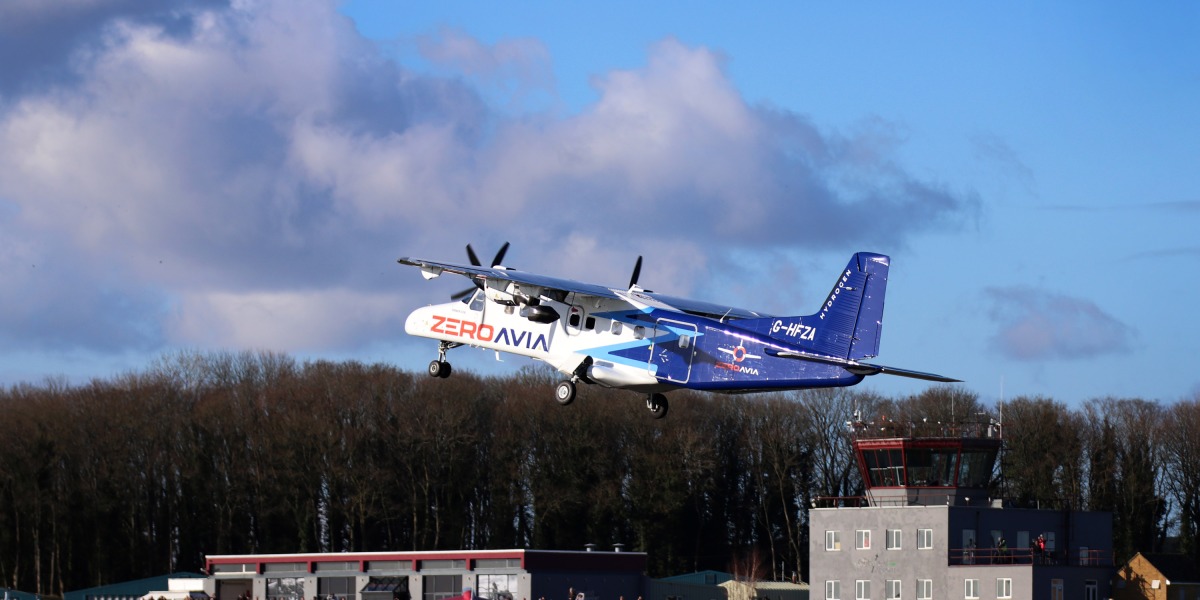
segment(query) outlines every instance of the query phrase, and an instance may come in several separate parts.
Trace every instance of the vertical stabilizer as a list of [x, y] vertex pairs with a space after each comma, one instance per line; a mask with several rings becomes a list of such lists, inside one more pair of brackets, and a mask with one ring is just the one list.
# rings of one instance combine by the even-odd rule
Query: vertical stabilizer
[[835, 282], [830, 292], [816, 313], [804, 316], [768, 318], [742, 322], [743, 326], [778, 339], [825, 354], [842, 358], [857, 359], [875, 357], [878, 353], [889, 264], [889, 258], [884, 255], [860, 251], [852, 257]]
[[852, 359], [872, 358], [878, 355], [881, 336], [885, 294], [890, 263], [890, 259], [883, 255], [868, 253], [859, 253], [854, 256], [859, 259], [860, 269], [867, 274], [864, 291], [861, 298], [859, 310], [855, 325], [855, 332], [848, 357]]

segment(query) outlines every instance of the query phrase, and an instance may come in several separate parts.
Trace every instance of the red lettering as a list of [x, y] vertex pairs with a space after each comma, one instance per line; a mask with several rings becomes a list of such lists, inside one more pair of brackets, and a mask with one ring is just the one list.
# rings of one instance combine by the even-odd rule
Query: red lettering
[[465, 337], [487, 342], [493, 340], [495, 333], [494, 328], [490, 325], [441, 316], [433, 315], [434, 323], [430, 328], [430, 332], [452, 336]]

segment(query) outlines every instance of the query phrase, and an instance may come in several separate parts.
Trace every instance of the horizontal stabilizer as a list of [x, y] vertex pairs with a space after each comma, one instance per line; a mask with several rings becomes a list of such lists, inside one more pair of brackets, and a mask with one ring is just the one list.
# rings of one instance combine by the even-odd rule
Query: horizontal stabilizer
[[802, 360], [831, 365], [839, 366], [857, 375], [866, 376], [880, 374], [885, 374], [937, 382], [950, 383], [957, 383], [962, 381], [935, 374], [866, 363], [845, 359], [800, 351], [784, 350], [778, 350], [767, 348], [766, 353], [772, 356]]

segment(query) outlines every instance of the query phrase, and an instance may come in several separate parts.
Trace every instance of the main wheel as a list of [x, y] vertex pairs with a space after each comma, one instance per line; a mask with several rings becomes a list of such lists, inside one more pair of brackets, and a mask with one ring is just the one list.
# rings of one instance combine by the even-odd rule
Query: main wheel
[[439, 377], [444, 379], [449, 377], [452, 372], [452, 368], [450, 363], [442, 360], [441, 365], [441, 369], [439, 373]]
[[557, 384], [555, 391], [555, 400], [561, 405], [566, 406], [574, 401], [576, 393], [576, 385], [571, 381], [565, 380]]
[[656, 393], [648, 396], [646, 403], [647, 408], [655, 419], [661, 419], [665, 417], [668, 411], [668, 402], [665, 395]]

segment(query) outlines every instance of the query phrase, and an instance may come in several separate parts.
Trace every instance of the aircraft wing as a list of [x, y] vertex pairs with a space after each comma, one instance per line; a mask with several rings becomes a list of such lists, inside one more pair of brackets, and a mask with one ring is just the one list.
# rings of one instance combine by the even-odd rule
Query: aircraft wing
[[455, 264], [405, 257], [397, 260], [401, 264], [420, 267], [426, 279], [436, 277], [445, 272], [462, 275], [472, 279], [506, 281], [568, 293], [572, 292], [606, 298], [620, 299], [615, 290], [602, 286], [519, 271], [511, 269]]
[[800, 351], [788, 350], [776, 350], [769, 347], [766, 351], [767, 354], [783, 358], [789, 358], [839, 366], [844, 368], [853, 373], [866, 376], [880, 374], [887, 374], [943, 383], [957, 383], [962, 381], [935, 374], [861, 362], [853, 360]]
[[768, 318], [774, 315], [766, 314], [751, 310], [677, 297], [651, 292], [642, 292], [663, 304], [681, 311], [718, 320], [730, 318], [740, 319], [745, 318]]
[[445, 272], [462, 275], [471, 279], [509, 281], [528, 286], [535, 286], [565, 293], [573, 293], [641, 303], [650, 306], [694, 314], [720, 320], [728, 318], [763, 318], [771, 316], [754, 311], [639, 290], [624, 290], [505, 268], [488, 267], [439, 262], [416, 258], [403, 257], [397, 260], [401, 264], [419, 267], [426, 278], [436, 277]]

